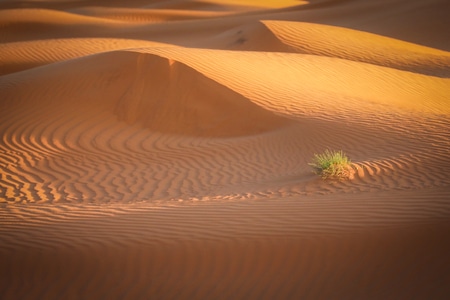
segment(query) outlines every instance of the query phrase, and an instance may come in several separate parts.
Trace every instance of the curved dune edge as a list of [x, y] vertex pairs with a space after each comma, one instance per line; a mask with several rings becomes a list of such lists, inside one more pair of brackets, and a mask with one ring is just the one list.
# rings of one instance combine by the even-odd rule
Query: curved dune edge
[[283, 42], [262, 22], [258, 20], [234, 27], [209, 37], [200, 42], [196, 43], [197, 48], [220, 49], [242, 51], [252, 51], [275, 52], [296, 52], [296, 49]]
[[215, 18], [226, 16], [230, 14], [230, 12], [225, 12], [219, 11], [219, 12], [195, 10], [171, 9], [152, 9], [130, 8], [116, 8], [94, 7], [86, 7], [84, 8], [72, 9], [71, 12], [79, 14], [93, 17], [137, 23], [159, 23], [175, 21], [196, 20], [200, 19]]
[[10, 9], [0, 10], [0, 26], [4, 29], [4, 33], [0, 38], [1, 43], [7, 43], [41, 39], [88, 37], [105, 36], [109, 37], [111, 32], [120, 32], [128, 28], [132, 28], [135, 24], [122, 21], [80, 15], [68, 12], [48, 9], [32, 8], [26, 9]]
[[74, 13], [58, 10], [39, 8], [22, 8], [18, 9], [5, 9], [0, 12], [1, 20], [1, 25], [5, 27], [12, 26], [10, 27], [18, 26], [22, 23], [43, 24], [52, 25], [87, 25], [112, 24], [121, 24], [121, 22], [114, 21], [95, 17], [85, 16]]
[[278, 8], [287, 8], [308, 3], [305, 1], [289, 0], [275, 1], [277, 2], [272, 1], [234, 0], [209, 0], [207, 1], [165, 1], [147, 4], [143, 8], [175, 11], [180, 10], [191, 11], [198, 12], [196, 11], [219, 12], [235, 13], [248, 12]]
[[197, 44], [208, 48], [247, 51], [281, 52], [306, 54], [344, 59], [372, 64], [422, 74], [443, 77], [450, 77], [450, 53], [448, 52], [370, 33], [334, 26], [318, 24], [288, 21], [263, 20], [251, 22], [244, 25], [238, 26], [214, 36], [203, 43]]
[[143, 40], [127, 39], [101, 38], [67, 38], [65, 39], [60, 39], [38, 40], [8, 43], [0, 45], [0, 76], [12, 73], [26, 70], [45, 65], [61, 61], [69, 60], [89, 55], [131, 48], [152, 47], [169, 47], [173, 45]]
[[[259, 107], [241, 95], [214, 81], [186, 65], [173, 60], [146, 54], [138, 54], [129, 52], [127, 54], [137, 58], [135, 76], [132, 84], [119, 100], [114, 111], [119, 119], [131, 124], [138, 123], [151, 130], [166, 133], [218, 137], [250, 135], [266, 132], [288, 125], [289, 121]], [[157, 80], [148, 81], [144, 79], [148, 76], [148, 69], [158, 74]]]
[[[447, 100], [450, 96], [449, 79], [432, 77], [378, 66], [334, 58], [299, 54], [260, 53], [256, 52], [195, 49], [167, 48], [145, 48], [138, 51], [156, 54], [180, 61], [239, 92], [259, 105], [278, 112], [293, 116], [306, 113], [317, 118], [324, 118], [331, 113], [333, 118], [340, 116], [354, 116], [354, 110], [367, 119], [378, 109], [377, 114], [386, 115], [391, 113], [400, 114], [404, 112], [442, 114], [446, 115], [450, 112]], [[215, 59], [219, 55], [221, 59]]]
[[312, 1], [307, 5], [303, 7], [301, 6], [296, 9], [287, 9], [278, 19], [289, 21], [295, 21], [300, 20], [304, 22], [309, 22], [355, 29], [361, 31], [369, 32], [397, 39], [448, 51], [450, 50], [450, 45], [447, 39], [443, 38], [443, 34], [450, 24], [450, 20], [446, 16], [446, 12], [449, 7], [447, 2], [442, 0], [430, 0], [426, 2], [419, 0], [398, 0], [390, 3], [386, 3], [367, 1], [357, 1], [326, 0], [322, 1]]
[[[21, 99], [29, 99], [28, 102], [15, 103], [15, 106], [36, 106], [31, 99], [38, 97], [49, 100], [40, 102], [35, 109], [42, 110], [50, 106], [61, 109], [61, 113], [69, 113], [73, 109], [113, 111], [119, 120], [132, 124], [138, 124], [157, 132], [203, 136], [230, 136], [249, 135], [271, 130], [289, 124], [288, 120], [264, 110], [241, 95], [214, 81], [182, 63], [150, 54], [132, 51], [106, 53], [43, 67], [17, 76], [0, 84], [4, 86], [4, 107], [20, 94]], [[59, 87], [53, 91], [48, 90], [45, 83], [50, 82]], [[31, 93], [21, 92], [24, 85], [30, 86]], [[73, 70], [69, 75], [65, 73], [66, 68]], [[240, 122], [244, 117], [247, 122]], [[64, 98], [58, 102], [57, 98]], [[158, 75], [152, 78], [153, 73]], [[111, 61], [115, 62], [112, 66]]]
[[274, 21], [263, 21], [263, 24], [282, 42], [292, 48], [294, 52], [324, 56], [333, 57], [374, 64], [412, 72], [436, 76], [446, 77], [450, 77], [450, 52], [443, 51], [373, 34], [339, 27], [316, 24], [296, 22]]

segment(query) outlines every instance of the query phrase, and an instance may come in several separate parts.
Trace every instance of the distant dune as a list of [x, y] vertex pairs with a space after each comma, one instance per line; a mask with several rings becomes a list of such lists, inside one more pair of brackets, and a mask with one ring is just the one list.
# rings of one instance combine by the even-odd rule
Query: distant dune
[[[0, 299], [446, 299], [450, 293], [450, 96], [449, 1], [362, 1], [319, 0], [303, 1], [166, 0], [100, 1], [36, 1], [0, 0], [0, 169]], [[353, 161], [354, 173], [349, 180], [322, 180], [308, 165], [314, 154], [327, 149], [343, 150]]]

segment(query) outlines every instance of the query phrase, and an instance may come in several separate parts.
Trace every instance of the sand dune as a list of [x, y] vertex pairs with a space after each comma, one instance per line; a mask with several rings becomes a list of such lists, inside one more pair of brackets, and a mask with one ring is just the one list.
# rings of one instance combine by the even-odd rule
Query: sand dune
[[160, 43], [141, 40], [102, 38], [72, 38], [68, 39], [60, 39], [38, 40], [19, 42], [8, 43], [0, 45], [0, 59], [1, 75], [17, 72], [49, 64], [56, 62], [63, 61], [94, 54], [130, 48], [153, 47], [165, 47], [171, 45]]
[[436, 76], [449, 77], [449, 66], [450, 57], [448, 52], [438, 50], [377, 35], [337, 27], [314, 24], [305, 24], [294, 22], [265, 21], [264, 24], [284, 43], [295, 49], [296, 52], [316, 55], [334, 57], [356, 61], [369, 63], [408, 71]]
[[349, 28], [395, 38], [396, 39], [450, 51], [450, 46], [448, 39], [442, 38], [442, 34], [449, 25], [450, 20], [445, 16], [450, 7], [448, 1], [444, 0], [432, 0], [428, 1], [416, 0], [409, 1], [405, 0], [360, 1], [330, 0], [316, 1], [311, 1], [308, 5], [298, 7], [294, 12], [290, 9], [285, 9], [283, 15], [277, 19], [297, 21], [300, 20], [306, 22], [317, 23]]
[[[188, 1], [11, 1], [0, 1], [0, 135], [0, 299], [445, 299], [450, 292], [449, 250], [450, 190], [450, 55], [446, 29], [445, 1], [236, 1], [228, 0]], [[314, 154], [327, 148], [344, 150], [353, 161], [354, 172], [349, 180], [322, 180], [308, 166]]]

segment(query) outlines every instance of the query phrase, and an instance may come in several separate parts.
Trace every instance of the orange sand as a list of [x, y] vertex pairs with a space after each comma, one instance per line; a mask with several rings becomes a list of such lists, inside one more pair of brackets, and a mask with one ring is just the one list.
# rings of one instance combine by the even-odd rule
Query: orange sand
[[[0, 1], [0, 132], [0, 299], [447, 299], [450, 289], [450, 78], [449, 4], [445, 0], [347, 1], [334, 0], [286, 1], [229, 0], [35, 1]], [[327, 148], [345, 151], [357, 169], [351, 180], [337, 181], [319, 179], [308, 165], [313, 155]]]

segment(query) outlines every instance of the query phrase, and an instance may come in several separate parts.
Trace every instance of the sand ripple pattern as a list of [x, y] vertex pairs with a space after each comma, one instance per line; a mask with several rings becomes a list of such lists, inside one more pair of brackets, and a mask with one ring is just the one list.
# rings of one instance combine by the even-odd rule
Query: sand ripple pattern
[[[328, 287], [334, 287], [336, 281], [341, 282], [339, 292], [345, 298], [360, 298], [369, 292], [375, 297], [395, 298], [406, 295], [442, 297], [448, 290], [445, 284], [446, 264], [435, 260], [425, 262], [420, 259], [424, 253], [443, 258], [450, 249], [448, 244], [442, 243], [442, 230], [449, 232], [448, 218], [450, 211], [448, 190], [437, 189], [431, 202], [427, 197], [428, 192], [406, 192], [400, 198], [389, 193], [373, 193], [363, 201], [346, 197], [313, 197], [306, 201], [300, 197], [267, 200], [229, 202], [218, 198], [216, 202], [154, 203], [83, 205], [65, 204], [34, 204], [10, 206], [0, 212], [0, 260], [2, 280], [0, 291], [5, 299], [38, 295], [45, 298], [94, 296], [99, 299], [116, 298], [120, 295], [140, 299], [159, 297], [166, 299], [218, 298], [267, 299], [276, 294], [285, 299], [306, 295], [313, 295], [322, 299], [332, 297]], [[398, 289], [393, 286], [408, 286], [412, 281], [420, 288]], [[266, 289], [254, 289], [260, 282], [265, 282]], [[421, 275], [411, 274], [411, 263]], [[394, 276], [373, 276], [387, 271]], [[23, 281], [28, 282], [27, 289], [23, 288]], [[392, 285], [392, 289], [379, 288]], [[286, 281], [289, 277], [297, 280]]]
[[[335, 0], [297, 1], [208, 0], [158, 1], [37, 1], [1, 0], [0, 13], [0, 299], [6, 299], [422, 299], [447, 299], [450, 294], [450, 176], [450, 57], [448, 0], [351, 1]], [[354, 174], [350, 180], [321, 180], [308, 165], [314, 154], [328, 149], [344, 150], [353, 162]]]
[[[380, 112], [367, 117], [371, 106], [360, 107], [362, 116], [350, 119], [345, 116], [354, 114], [352, 103], [341, 106], [343, 125], [328, 119], [326, 110], [320, 119], [306, 110], [320, 99], [293, 103], [284, 109], [285, 102], [268, 101], [272, 92], [250, 95], [245, 92], [249, 86], [233, 80], [234, 70], [216, 77], [211, 66], [203, 63], [208, 60], [208, 53], [179, 48], [147, 48], [139, 51], [112, 52], [52, 65], [4, 77], [0, 84], [4, 94], [1, 153], [1, 198], [8, 203], [39, 202], [101, 202], [182, 199], [222, 196], [232, 198], [245, 198], [247, 193], [259, 197], [273, 197], [381, 190], [419, 189], [433, 187], [448, 187], [450, 183], [446, 171], [450, 163], [448, 148], [448, 117], [438, 116], [414, 122], [406, 115]], [[313, 154], [325, 148], [342, 148], [354, 159], [356, 171], [355, 180], [344, 182], [324, 182], [314, 176], [307, 164]], [[183, 50], [193, 52], [186, 63], [175, 60]], [[82, 75], [95, 60], [98, 73], [92, 72]], [[39, 83], [52, 80], [56, 87], [52, 90]], [[261, 55], [254, 53], [243, 56], [252, 61]], [[161, 80], [148, 80], [148, 75], [158, 73]], [[216, 52], [229, 59], [235, 55], [227, 52]], [[74, 71], [70, 76], [62, 73], [68, 66]], [[36, 106], [31, 98], [47, 99]], [[105, 93], [110, 91], [114, 88], [114, 97], [107, 99]], [[200, 99], [215, 97], [213, 105]], [[433, 112], [442, 104], [436, 103], [429, 108]], [[164, 58], [147, 52], [164, 53]], [[192, 60], [202, 53], [203, 59]], [[111, 59], [115, 59], [116, 65], [108, 64]], [[196, 93], [189, 89], [197, 84]], [[78, 73], [77, 80], [68, 80]], [[449, 91], [442, 90], [442, 98]], [[47, 75], [39, 76], [46, 69]], [[378, 131], [372, 128], [377, 123]], [[247, 122], [239, 123], [245, 117]]]

